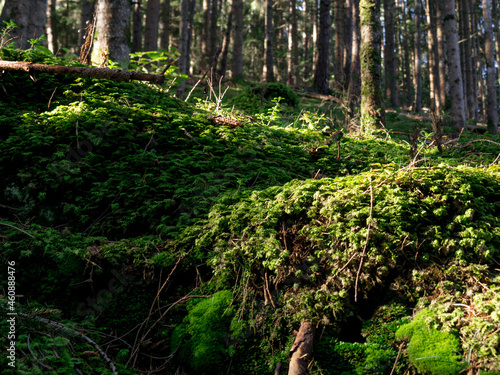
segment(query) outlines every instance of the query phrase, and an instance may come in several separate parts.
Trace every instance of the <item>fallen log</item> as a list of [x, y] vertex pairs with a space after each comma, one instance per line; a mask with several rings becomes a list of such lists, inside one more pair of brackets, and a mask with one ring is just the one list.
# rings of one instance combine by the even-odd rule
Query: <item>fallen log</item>
[[292, 347], [289, 353], [290, 357], [290, 361], [288, 375], [304, 375], [308, 373], [308, 366], [313, 356], [311, 356], [313, 347], [314, 330], [309, 320], [303, 320], [301, 324], [300, 328], [293, 343]]
[[160, 85], [164, 84], [166, 77], [162, 74], [150, 74], [116, 69], [85, 67], [79, 67], [55, 65], [38, 64], [29, 62], [9, 61], [2, 61], [0, 63], [0, 71], [23, 71], [27, 73], [43, 73], [67, 75], [72, 75], [82, 77], [89, 77], [101, 79], [106, 79], [116, 81], [130, 81], [135, 80], [142, 81], [146, 81]]

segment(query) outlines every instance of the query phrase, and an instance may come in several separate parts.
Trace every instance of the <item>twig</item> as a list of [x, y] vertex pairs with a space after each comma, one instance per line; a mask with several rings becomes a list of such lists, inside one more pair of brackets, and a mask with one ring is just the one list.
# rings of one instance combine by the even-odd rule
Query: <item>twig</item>
[[32, 238], [36, 238], [34, 236], [27, 232], [21, 229], [9, 224], [0, 222], [0, 225], [3, 225], [17, 230], [27, 235]]
[[370, 176], [370, 211], [368, 220], [369, 220], [367, 229], [367, 233], [365, 242], [362, 253], [361, 258], [356, 277], [355, 284], [355, 302], [357, 302], [357, 298], [358, 284], [360, 273], [363, 265], [367, 247], [369, 239], [371, 225], [373, 212], [373, 188], [371, 178]]
[[400, 356], [403, 346], [403, 344], [400, 344], [399, 347], [398, 353], [392, 369], [390, 375], [393, 375], [394, 372]]
[[[200, 146], [204, 147], [204, 145], [197, 141], [183, 126], [182, 128], [181, 128], [186, 136]], [[213, 158], [214, 156], [210, 151], [209, 153]]]

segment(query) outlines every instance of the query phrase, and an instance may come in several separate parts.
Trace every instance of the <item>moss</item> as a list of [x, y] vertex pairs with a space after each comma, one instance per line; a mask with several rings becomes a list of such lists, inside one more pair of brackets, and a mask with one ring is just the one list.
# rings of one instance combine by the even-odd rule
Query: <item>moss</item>
[[434, 374], [458, 374], [465, 367], [460, 354], [460, 341], [455, 333], [437, 330], [429, 324], [434, 313], [431, 309], [422, 309], [414, 318], [411, 322], [400, 327], [396, 332], [396, 337], [400, 339], [405, 339], [409, 340], [407, 351], [409, 359], [419, 372]]

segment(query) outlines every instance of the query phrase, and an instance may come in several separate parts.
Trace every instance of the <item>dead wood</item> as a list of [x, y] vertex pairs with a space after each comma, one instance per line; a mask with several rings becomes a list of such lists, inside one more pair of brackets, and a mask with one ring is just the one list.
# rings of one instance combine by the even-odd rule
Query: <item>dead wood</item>
[[300, 328], [293, 343], [292, 347], [289, 353], [290, 357], [291, 357], [289, 367], [288, 375], [303, 375], [307, 374], [309, 362], [311, 361], [312, 356], [311, 356], [313, 347], [314, 331], [310, 321], [305, 319], [301, 324]]
[[330, 101], [338, 103], [342, 103], [342, 100], [334, 96], [330, 95], [326, 95], [314, 93], [305, 93], [304, 96], [309, 98], [316, 99], [324, 101]]
[[89, 77], [101, 79], [106, 79], [116, 81], [130, 81], [135, 80], [142, 81], [146, 81], [160, 85], [164, 83], [166, 78], [164, 75], [156, 74], [151, 74], [135, 72], [116, 69], [85, 67], [78, 67], [54, 65], [39, 64], [27, 62], [11, 61], [0, 61], [0, 71], [22, 71], [28, 73], [42, 73], [66, 75], [72, 75], [82, 77]]

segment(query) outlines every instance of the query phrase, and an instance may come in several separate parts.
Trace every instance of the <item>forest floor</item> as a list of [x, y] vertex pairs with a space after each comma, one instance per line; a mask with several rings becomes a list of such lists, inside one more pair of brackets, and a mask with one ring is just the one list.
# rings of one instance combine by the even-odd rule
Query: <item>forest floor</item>
[[[120, 83], [103, 80], [11, 72], [2, 74], [0, 92], [0, 212], [1, 260], [4, 265], [0, 308], [17, 314], [14, 326], [5, 318], [0, 323], [1, 367], [9, 374], [94, 374], [266, 374], [287, 372], [295, 333], [305, 320], [313, 326], [314, 348], [308, 355], [309, 374], [500, 374], [500, 137], [453, 129], [445, 115], [428, 119], [396, 109], [386, 111], [386, 128], [360, 135], [358, 113], [351, 114], [341, 100], [312, 99], [275, 82], [264, 87], [242, 82], [226, 87], [199, 86], [186, 101], [176, 99], [165, 89], [143, 83]], [[8, 351], [12, 326], [15, 332], [15, 353]], [[46, 64], [47, 56], [28, 56]]]

